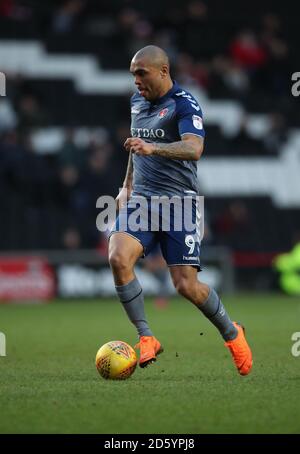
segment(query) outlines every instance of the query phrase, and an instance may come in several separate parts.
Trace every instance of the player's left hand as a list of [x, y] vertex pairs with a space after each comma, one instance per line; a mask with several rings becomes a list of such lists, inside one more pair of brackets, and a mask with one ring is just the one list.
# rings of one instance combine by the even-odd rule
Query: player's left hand
[[125, 141], [124, 146], [126, 150], [136, 154], [139, 155], [143, 155], [147, 156], [148, 155], [152, 155], [154, 151], [154, 146], [152, 143], [148, 143], [143, 140], [139, 138], [129, 138]]

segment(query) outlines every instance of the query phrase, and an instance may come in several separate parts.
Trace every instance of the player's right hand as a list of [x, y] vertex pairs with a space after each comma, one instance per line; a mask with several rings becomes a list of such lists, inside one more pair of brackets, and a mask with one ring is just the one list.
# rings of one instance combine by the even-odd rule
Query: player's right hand
[[116, 198], [117, 209], [119, 210], [124, 207], [126, 206], [128, 200], [129, 200], [131, 193], [131, 189], [127, 188], [128, 187], [123, 187]]

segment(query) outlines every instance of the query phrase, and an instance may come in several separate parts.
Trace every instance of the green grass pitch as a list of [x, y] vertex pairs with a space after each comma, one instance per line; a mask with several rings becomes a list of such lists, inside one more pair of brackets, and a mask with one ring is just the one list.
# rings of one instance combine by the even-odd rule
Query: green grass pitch
[[291, 356], [292, 333], [300, 330], [300, 300], [277, 295], [238, 295], [222, 299], [233, 320], [244, 322], [254, 356], [253, 372], [247, 377], [241, 377], [237, 374], [230, 355], [217, 331], [197, 309], [184, 300], [174, 299], [168, 308], [158, 310], [149, 299], [146, 303], [148, 319], [155, 334], [161, 341], [165, 350], [156, 363], [145, 369], [137, 368], [132, 377], [125, 381], [106, 381], [99, 376], [94, 364], [96, 350], [107, 341], [121, 339], [133, 345], [137, 340], [134, 328], [127, 320], [125, 313], [116, 300], [56, 302], [43, 305], [0, 305], [0, 331], [6, 334], [7, 357], [0, 357], [0, 433], [100, 433], [107, 434], [128, 433], [176, 434], [195, 433], [300, 433], [300, 357]]

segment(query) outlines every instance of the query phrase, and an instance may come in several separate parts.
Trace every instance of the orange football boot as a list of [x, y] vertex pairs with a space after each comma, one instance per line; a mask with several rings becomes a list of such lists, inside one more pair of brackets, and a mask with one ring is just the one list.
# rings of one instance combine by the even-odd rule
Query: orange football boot
[[156, 361], [156, 356], [163, 352], [163, 348], [158, 340], [153, 336], [141, 336], [140, 338], [140, 342], [134, 346], [136, 349], [140, 349], [140, 353], [139, 366], [142, 368], [146, 367], [149, 363]]
[[235, 322], [233, 322], [238, 331], [238, 335], [235, 339], [225, 342], [225, 346], [228, 347], [232, 355], [235, 364], [238, 370], [239, 374], [244, 376], [249, 374], [251, 370], [253, 362], [252, 357], [252, 353], [250, 348], [246, 340], [245, 335], [245, 330], [243, 326]]

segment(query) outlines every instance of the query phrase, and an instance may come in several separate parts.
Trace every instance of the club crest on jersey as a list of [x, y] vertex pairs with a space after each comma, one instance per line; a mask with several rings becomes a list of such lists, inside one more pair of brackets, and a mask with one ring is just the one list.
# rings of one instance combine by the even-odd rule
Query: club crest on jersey
[[168, 108], [165, 108], [159, 112], [158, 117], [161, 118], [165, 117], [168, 112]]
[[196, 115], [193, 115], [192, 120], [193, 120], [193, 124], [195, 128], [200, 130], [203, 129], [203, 122], [201, 117]]

